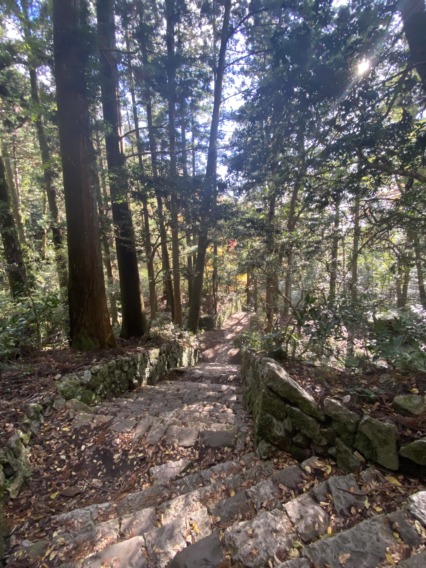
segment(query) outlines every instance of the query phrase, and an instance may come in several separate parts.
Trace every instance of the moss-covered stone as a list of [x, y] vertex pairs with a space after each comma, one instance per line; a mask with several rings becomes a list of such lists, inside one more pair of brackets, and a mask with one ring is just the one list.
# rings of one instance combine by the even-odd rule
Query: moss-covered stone
[[421, 438], [423, 439], [416, 440], [408, 444], [401, 447], [400, 452], [401, 456], [410, 460], [419, 465], [426, 466], [426, 438]]
[[426, 406], [425, 397], [418, 395], [407, 395], [400, 395], [396, 396], [393, 400], [393, 404], [396, 410], [400, 413], [404, 415], [411, 416], [418, 416], [426, 411]]
[[255, 429], [256, 441], [264, 440], [271, 443], [278, 448], [283, 450], [287, 450], [291, 443], [291, 439], [286, 431], [283, 423], [279, 421], [271, 415], [265, 412], [261, 412], [255, 421]]
[[287, 405], [287, 413], [292, 422], [293, 426], [295, 430], [301, 432], [309, 438], [310, 438], [312, 442], [320, 446], [326, 445], [327, 441], [320, 431], [321, 425], [318, 421], [304, 413], [298, 408]]
[[355, 442], [355, 446], [364, 457], [392, 470], [397, 470], [399, 466], [398, 452], [397, 447], [397, 430], [396, 426], [390, 423], [380, 421], [366, 415], [362, 420], [358, 428]]
[[337, 438], [335, 444], [336, 442], [336, 461], [339, 468], [346, 472], [355, 472], [360, 470], [362, 463], [358, 457], [354, 454], [353, 449], [347, 446], [341, 439]]

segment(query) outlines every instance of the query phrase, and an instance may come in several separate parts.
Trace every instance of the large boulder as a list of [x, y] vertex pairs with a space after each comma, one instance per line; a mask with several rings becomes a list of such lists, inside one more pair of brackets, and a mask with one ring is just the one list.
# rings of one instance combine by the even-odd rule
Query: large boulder
[[418, 416], [426, 411], [426, 406], [425, 397], [418, 395], [411, 395], [408, 394], [404, 395], [399, 395], [394, 397], [393, 403], [396, 410], [400, 413], [404, 415], [413, 416]]

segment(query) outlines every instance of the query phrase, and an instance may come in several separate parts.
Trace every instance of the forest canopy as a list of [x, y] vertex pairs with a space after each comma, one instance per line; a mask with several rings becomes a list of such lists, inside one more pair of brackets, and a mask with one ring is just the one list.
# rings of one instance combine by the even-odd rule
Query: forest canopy
[[0, 358], [16, 357], [29, 348], [56, 347], [68, 342], [77, 350], [114, 347], [118, 335], [125, 339], [147, 336], [151, 328], [169, 326], [194, 332], [238, 296], [246, 309], [254, 312], [253, 327], [240, 341], [278, 357], [305, 357], [311, 360], [329, 360], [348, 367], [374, 363], [426, 370], [425, 208], [426, 204], [426, 10], [424, 0], [191, 0], [4, 0], [0, 9], [0, 248]]

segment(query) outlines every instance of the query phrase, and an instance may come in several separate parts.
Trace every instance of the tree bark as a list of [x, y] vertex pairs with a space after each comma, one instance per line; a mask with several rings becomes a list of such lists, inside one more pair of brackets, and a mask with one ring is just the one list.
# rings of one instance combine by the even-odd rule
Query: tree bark
[[5, 164], [2, 156], [0, 154], [0, 229], [4, 252], [7, 265], [6, 269], [12, 298], [16, 299], [25, 294], [27, 289], [27, 277], [23, 255], [18, 235], [17, 228], [12, 210], [9, 190], [7, 181]]
[[172, 189], [171, 198], [171, 206], [170, 210], [171, 216], [172, 249], [174, 305], [173, 322], [182, 327], [182, 312], [180, 278], [180, 258], [179, 239], [178, 216], [178, 201], [177, 197], [178, 185], [177, 159], [176, 152], [176, 70], [175, 37], [175, 11], [174, 0], [166, 0], [166, 36], [167, 58], [168, 100], [168, 121], [170, 161], [169, 175]]
[[339, 244], [340, 236], [339, 238], [340, 216], [340, 198], [337, 197], [335, 203], [335, 210], [333, 224], [333, 230], [331, 252], [331, 263], [330, 270], [329, 289], [328, 306], [330, 310], [334, 307], [336, 299], [337, 278], [338, 270], [338, 262]]
[[59, 131], [64, 184], [67, 226], [69, 269], [69, 281], [68, 285], [71, 346], [76, 349], [85, 350], [115, 346], [115, 340], [108, 314], [99, 237], [99, 224], [93, 188], [90, 184], [94, 153], [90, 138], [89, 113], [86, 86], [85, 67], [87, 60], [87, 53], [84, 43], [81, 16], [84, 7], [81, 0], [53, 0], [54, 52]]
[[411, 63], [416, 69], [420, 77], [422, 85], [424, 91], [426, 91], [426, 15], [425, 0], [402, 0], [400, 3], [400, 10], [403, 22], [404, 32], [409, 46]]
[[124, 162], [124, 156], [120, 149], [120, 138], [119, 134], [120, 122], [118, 94], [118, 75], [115, 57], [116, 52], [114, 14], [114, 0], [97, 0], [96, 5], [98, 28], [98, 40], [100, 63], [100, 74], [103, 114], [106, 125], [106, 132], [105, 136], [110, 189], [112, 202], [112, 213], [116, 234], [116, 247], [120, 285], [122, 310], [121, 338], [141, 337], [146, 331], [146, 324], [141, 293], [138, 263], [136, 252], [133, 224], [127, 197], [128, 191], [128, 182]]
[[15, 182], [14, 169], [12, 165], [12, 159], [10, 158], [8, 150], [4, 142], [2, 145], [2, 152], [5, 168], [6, 178], [14, 217], [18, 233], [20, 243], [22, 246], [26, 245], [26, 239], [25, 230], [22, 218], [20, 201], [19, 192]]
[[229, 29], [231, 5], [231, 0], [224, 0], [224, 14], [221, 33], [221, 40], [214, 86], [214, 99], [207, 157], [207, 163], [201, 199], [201, 221], [198, 238], [197, 256], [195, 270], [195, 274], [189, 312], [188, 323], [189, 330], [196, 334], [197, 331], [200, 312], [206, 254], [209, 241], [209, 229], [212, 223], [211, 214], [211, 207], [214, 199], [217, 168], [217, 144], [220, 116], [220, 110], [222, 95], [226, 53], [230, 30]]

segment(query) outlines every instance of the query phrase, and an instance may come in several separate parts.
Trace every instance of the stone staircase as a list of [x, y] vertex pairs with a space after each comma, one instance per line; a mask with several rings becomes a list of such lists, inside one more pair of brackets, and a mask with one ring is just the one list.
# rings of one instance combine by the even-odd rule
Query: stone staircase
[[[75, 403], [71, 427], [75, 433], [95, 438], [101, 428], [107, 445], [113, 446], [122, 437], [137, 451], [160, 448], [160, 460], [149, 468], [149, 480], [141, 490], [124, 494], [89, 506], [67, 511], [44, 520], [46, 537], [39, 541], [25, 542], [11, 552], [6, 565], [10, 568], [38, 567], [87, 568], [224, 568], [231, 567], [274, 568], [376, 568], [381, 566], [426, 567], [426, 491], [413, 490], [382, 507], [379, 496], [393, 491], [398, 480], [369, 467], [357, 475], [339, 475], [327, 459], [311, 458], [299, 465], [283, 454], [270, 461], [259, 460], [253, 452], [250, 418], [243, 409], [238, 365], [207, 362], [187, 370], [175, 369], [164, 382], [152, 387], [146, 386], [122, 398], [103, 403], [92, 409]], [[82, 451], [82, 464], [96, 461], [90, 447], [85, 447]]]

